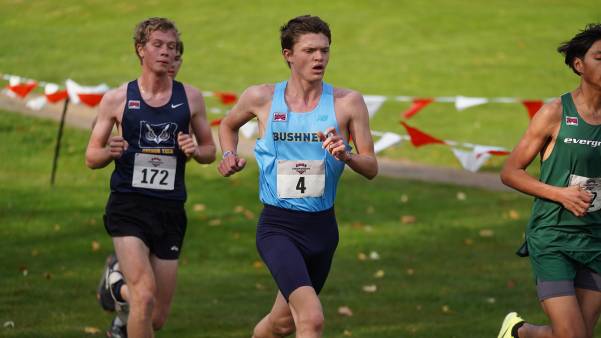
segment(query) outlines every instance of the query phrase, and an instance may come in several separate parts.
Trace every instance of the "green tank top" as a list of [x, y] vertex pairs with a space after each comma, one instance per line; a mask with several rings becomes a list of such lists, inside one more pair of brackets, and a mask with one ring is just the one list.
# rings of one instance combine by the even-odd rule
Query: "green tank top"
[[[577, 232], [582, 231], [585, 225], [589, 232], [592, 227], [601, 227], [601, 188], [601, 125], [590, 125], [581, 118], [576, 109], [571, 93], [569, 92], [561, 96], [562, 108], [562, 115], [561, 124], [553, 150], [549, 157], [541, 163], [540, 181], [550, 185], [564, 187], [571, 185], [579, 184], [591, 192], [594, 198], [585, 217], [576, 217], [559, 203], [540, 198], [535, 198], [530, 221], [528, 227], [528, 232], [540, 231], [550, 227], [567, 232]], [[601, 228], [593, 232], [601, 234]]]

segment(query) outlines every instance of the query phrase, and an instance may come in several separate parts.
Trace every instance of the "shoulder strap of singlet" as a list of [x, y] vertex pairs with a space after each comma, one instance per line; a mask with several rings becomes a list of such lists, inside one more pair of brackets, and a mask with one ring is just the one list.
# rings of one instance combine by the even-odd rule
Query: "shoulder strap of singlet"
[[565, 116], [576, 116], [577, 114], [577, 110], [574, 103], [572, 96], [570, 92], [567, 92], [561, 96], [562, 108], [562, 115]]

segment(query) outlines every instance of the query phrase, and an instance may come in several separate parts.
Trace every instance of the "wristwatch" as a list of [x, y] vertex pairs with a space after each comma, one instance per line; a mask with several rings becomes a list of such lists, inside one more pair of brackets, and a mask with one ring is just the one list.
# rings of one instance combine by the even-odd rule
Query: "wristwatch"
[[222, 159], [226, 158], [226, 157], [231, 155], [235, 156], [237, 154], [233, 151], [227, 150], [229, 151], [225, 151], [222, 155]]
[[346, 153], [347, 157], [343, 162], [348, 165], [349, 165], [354, 155], [351, 151], [347, 150]]

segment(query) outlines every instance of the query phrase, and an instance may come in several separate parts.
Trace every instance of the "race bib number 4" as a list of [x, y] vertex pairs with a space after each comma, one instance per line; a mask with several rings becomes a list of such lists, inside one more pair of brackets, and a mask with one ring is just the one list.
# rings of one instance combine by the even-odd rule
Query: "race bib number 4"
[[277, 166], [277, 192], [279, 198], [294, 198], [317, 197], [323, 196], [325, 188], [325, 161], [321, 160], [279, 160]]
[[161, 190], [174, 190], [174, 184], [177, 165], [176, 157], [170, 156], [136, 153], [135, 157], [132, 182], [133, 187]]
[[580, 186], [587, 191], [592, 195], [591, 205], [587, 210], [587, 212], [592, 212], [597, 211], [601, 209], [601, 201], [598, 197], [601, 192], [601, 178], [590, 178], [571, 174], [569, 180], [569, 186], [579, 185]]

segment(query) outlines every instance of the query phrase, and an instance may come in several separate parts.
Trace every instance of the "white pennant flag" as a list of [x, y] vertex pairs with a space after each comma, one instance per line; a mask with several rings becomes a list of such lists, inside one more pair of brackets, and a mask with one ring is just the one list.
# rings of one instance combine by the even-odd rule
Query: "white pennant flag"
[[44, 86], [44, 91], [46, 95], [50, 95], [56, 93], [59, 89], [59, 85], [54, 83], [47, 83], [45, 87]]
[[26, 106], [31, 109], [34, 110], [40, 110], [46, 105], [47, 101], [46, 97], [44, 96], [41, 96], [37, 97], [28, 101], [27, 100]]
[[480, 145], [475, 145], [471, 151], [466, 151], [453, 147], [452, 150], [454, 154], [465, 169], [472, 172], [477, 172], [490, 158], [492, 156], [491, 151], [506, 151], [506, 149], [501, 147], [497, 147]]
[[367, 107], [368, 111], [369, 117], [372, 118], [380, 108], [386, 99], [386, 97], [385, 96], [373, 95], [364, 95], [363, 97]]
[[374, 152], [377, 153], [398, 143], [402, 140], [401, 136], [397, 134], [389, 132], [385, 132], [382, 136], [374, 145]]
[[468, 108], [475, 106], [484, 104], [488, 102], [488, 99], [484, 98], [475, 97], [471, 97], [457, 96], [455, 100], [455, 106], [458, 111], [461, 111]]
[[82, 101], [79, 95], [97, 95], [101, 96], [102, 95], [109, 90], [109, 87], [105, 84], [94, 86], [82, 86], [70, 79], [66, 79], [66, 86], [67, 90], [71, 102], [77, 104], [81, 103]]
[[240, 131], [245, 138], [250, 139], [257, 133], [258, 133], [258, 123], [255, 121], [249, 121], [241, 127], [240, 126]]

